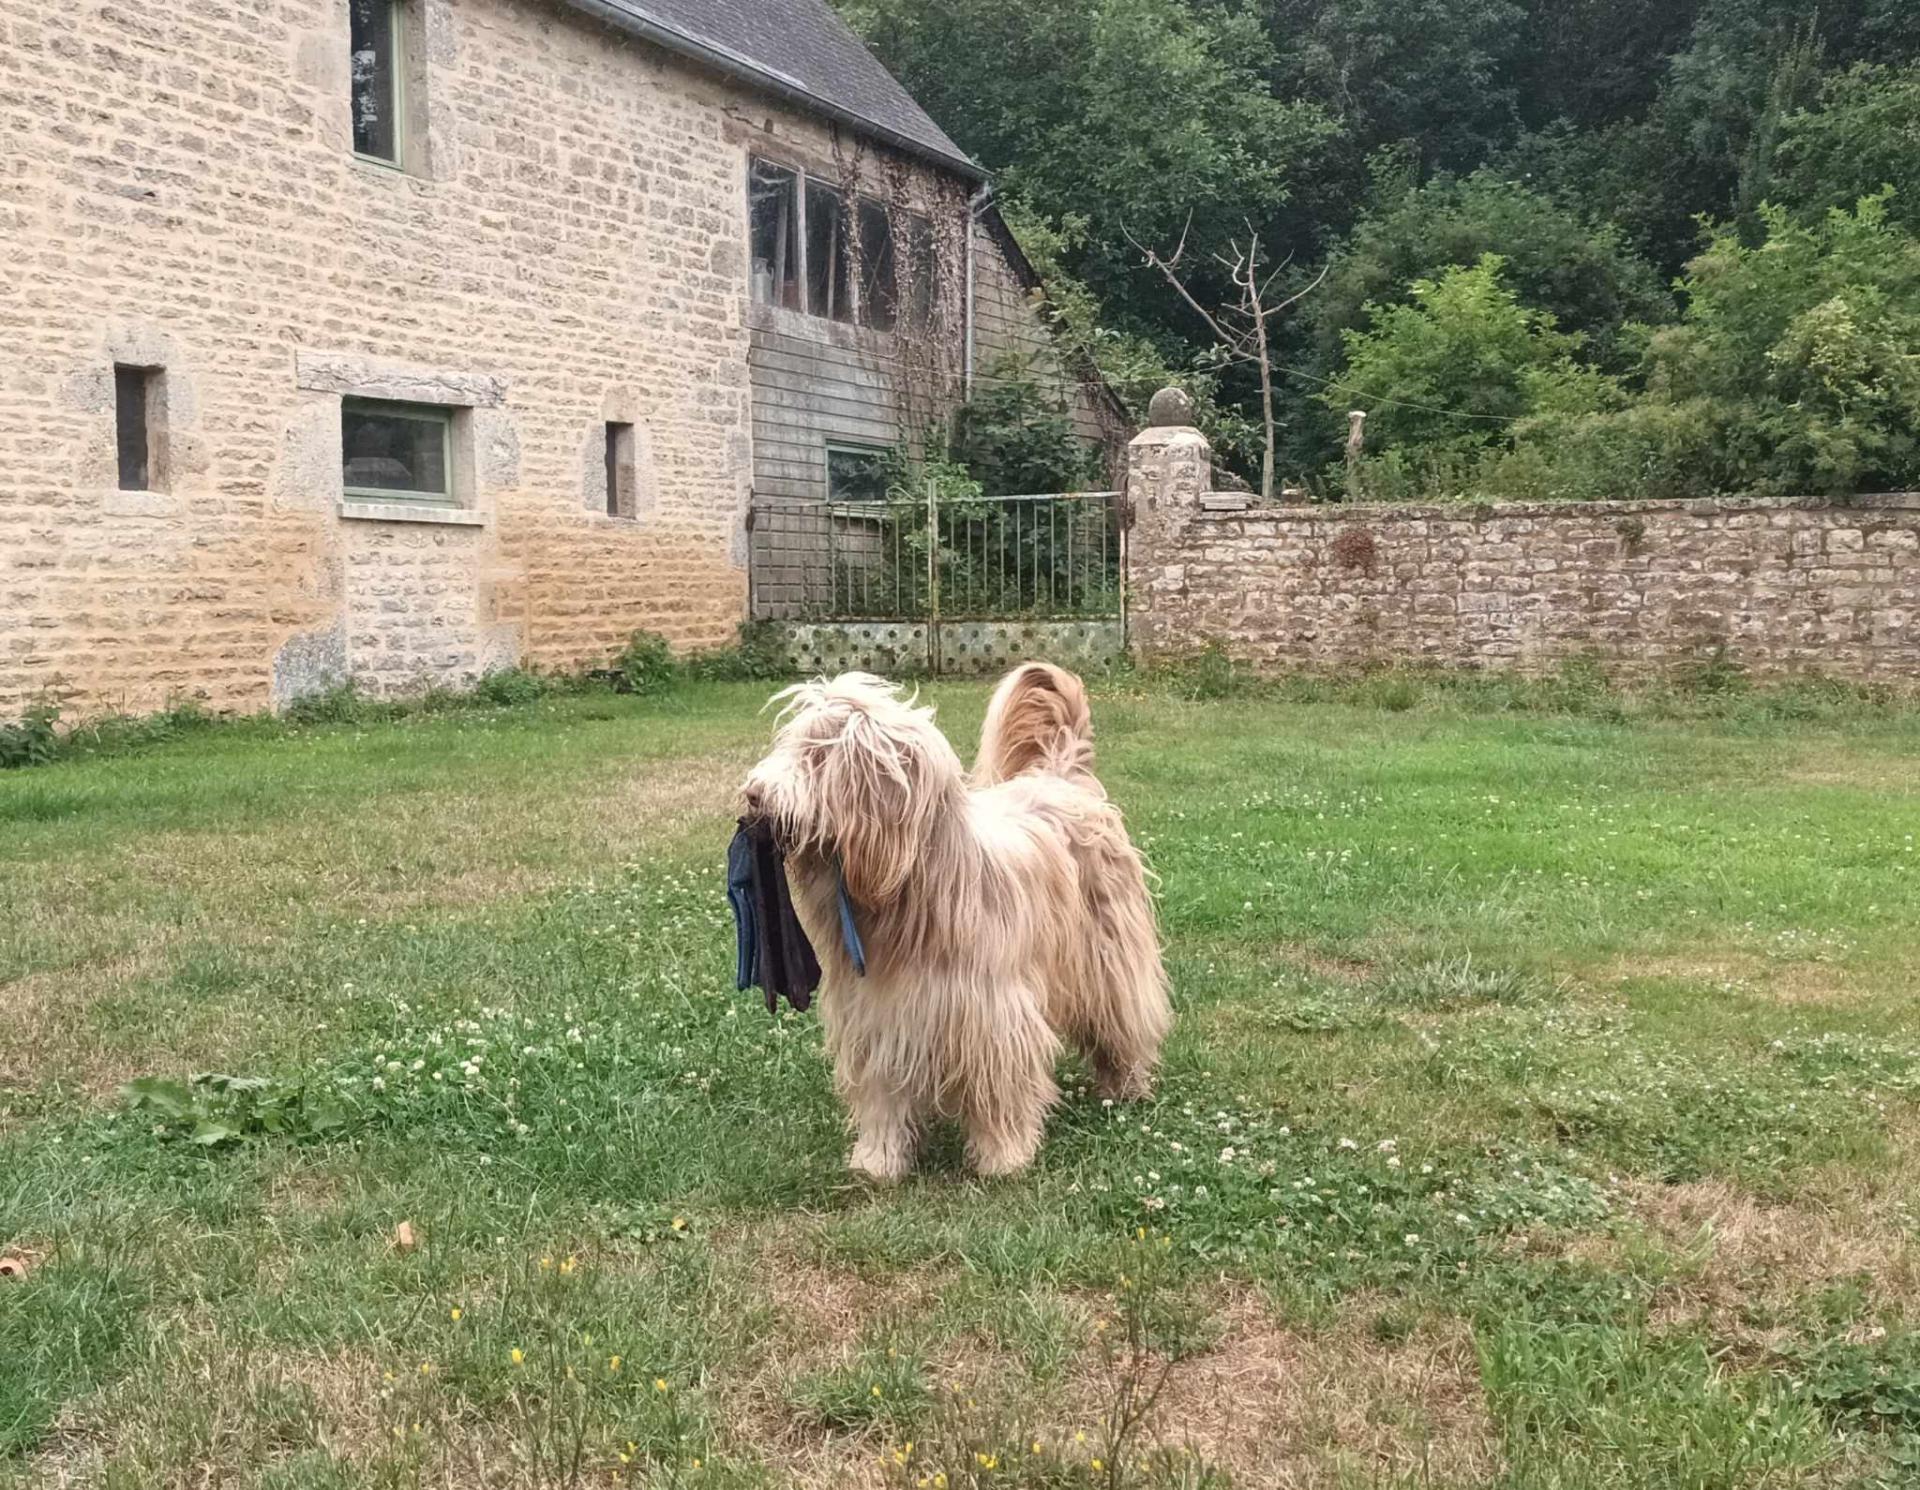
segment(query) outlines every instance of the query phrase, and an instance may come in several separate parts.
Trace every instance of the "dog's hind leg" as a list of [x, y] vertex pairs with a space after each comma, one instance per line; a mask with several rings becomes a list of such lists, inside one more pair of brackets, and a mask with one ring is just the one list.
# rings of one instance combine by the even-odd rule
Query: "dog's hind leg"
[[1060, 1044], [1041, 1016], [1033, 996], [1022, 993], [1008, 1000], [1009, 1008], [1020, 1012], [1005, 1015], [979, 1068], [968, 1072], [960, 1098], [970, 1166], [984, 1178], [1020, 1173], [1031, 1162], [1040, 1144], [1046, 1115], [1059, 1096], [1052, 1072]]
[[1143, 887], [1098, 909], [1095, 932], [1084, 952], [1077, 1005], [1077, 1038], [1092, 1063], [1098, 1096], [1118, 1102], [1140, 1100], [1151, 1094], [1163, 1044], [1173, 1021], [1167, 981]]

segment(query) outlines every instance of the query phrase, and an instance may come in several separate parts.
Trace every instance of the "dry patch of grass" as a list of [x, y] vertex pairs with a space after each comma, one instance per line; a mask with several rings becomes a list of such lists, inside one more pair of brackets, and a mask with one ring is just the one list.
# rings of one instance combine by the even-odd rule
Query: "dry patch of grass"
[[1616, 988], [1625, 984], [1644, 981], [1667, 982], [1756, 998], [1779, 1004], [1823, 1007], [1855, 1004], [1872, 996], [1872, 990], [1864, 987], [1843, 968], [1823, 961], [1782, 961], [1739, 950], [1724, 948], [1687, 954], [1635, 956], [1617, 959], [1602, 965], [1592, 977], [1603, 986]]
[[155, 973], [164, 964], [165, 944], [158, 939], [134, 952], [35, 973], [0, 985], [0, 1087], [16, 1086], [25, 1089], [44, 1080], [49, 1073], [95, 1094], [111, 1091], [132, 1074], [127, 1062], [84, 1035], [87, 1010]]
[[[1654, 1324], [1705, 1328], [1715, 1338], [1750, 1351], [1765, 1352], [1793, 1333], [1796, 1316], [1832, 1287], [1858, 1288], [1868, 1308], [1920, 1301], [1920, 1254], [1904, 1232], [1857, 1193], [1858, 1176], [1849, 1172], [1856, 1194], [1827, 1205], [1807, 1199], [1771, 1204], [1720, 1178], [1668, 1185], [1636, 1181], [1622, 1187], [1626, 1214], [1664, 1259], [1663, 1275], [1651, 1303]], [[1616, 1235], [1583, 1240], [1575, 1252], [1616, 1266], [1635, 1239]]]
[[[1475, 1483], [1498, 1467], [1499, 1449], [1480, 1386], [1477, 1357], [1467, 1322], [1452, 1317], [1424, 1319], [1409, 1335], [1386, 1340], [1373, 1331], [1366, 1301], [1350, 1301], [1327, 1327], [1309, 1330], [1278, 1321], [1258, 1294], [1237, 1291], [1220, 1301], [1210, 1322], [1217, 1335], [1205, 1349], [1174, 1364], [1146, 1427], [1146, 1444], [1189, 1450], [1200, 1461], [1232, 1472], [1236, 1483], [1301, 1490], [1427, 1474], [1436, 1484]], [[1116, 1369], [1091, 1345], [1046, 1408], [1069, 1438], [1076, 1427], [1090, 1428], [1113, 1408]], [[1157, 1357], [1145, 1366], [1149, 1380], [1159, 1372]]]

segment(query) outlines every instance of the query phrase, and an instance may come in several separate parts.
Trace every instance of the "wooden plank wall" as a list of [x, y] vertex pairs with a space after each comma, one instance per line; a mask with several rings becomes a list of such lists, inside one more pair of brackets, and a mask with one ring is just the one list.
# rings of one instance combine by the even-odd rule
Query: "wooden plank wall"
[[[828, 442], [887, 447], [905, 439], [890, 340], [816, 319], [756, 307], [751, 313], [750, 367], [754, 448], [754, 498], [825, 501]], [[1076, 427], [1089, 442], [1114, 450], [1125, 440], [1098, 393], [1069, 375], [1020, 278], [987, 226], [975, 225], [975, 368], [983, 386], [1012, 358], [1025, 364], [1027, 375], [1067, 397]], [[963, 318], [953, 316], [953, 335], [962, 335]]]

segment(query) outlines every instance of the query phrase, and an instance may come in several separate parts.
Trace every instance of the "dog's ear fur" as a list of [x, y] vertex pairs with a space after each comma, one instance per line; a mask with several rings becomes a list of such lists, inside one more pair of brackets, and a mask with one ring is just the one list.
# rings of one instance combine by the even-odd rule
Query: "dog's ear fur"
[[899, 699], [897, 688], [857, 673], [811, 688], [801, 704], [808, 736], [803, 747], [823, 830], [831, 836], [849, 894], [862, 905], [881, 905], [897, 895], [921, 859], [937, 813], [962, 811], [962, 773], [958, 758], [933, 721], [933, 711]]

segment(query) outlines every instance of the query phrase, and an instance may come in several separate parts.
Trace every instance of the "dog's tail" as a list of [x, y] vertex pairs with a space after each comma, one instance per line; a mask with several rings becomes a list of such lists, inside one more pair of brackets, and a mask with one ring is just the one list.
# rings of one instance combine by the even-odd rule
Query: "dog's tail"
[[979, 786], [990, 786], [1034, 770], [1091, 777], [1094, 758], [1090, 709], [1085, 686], [1075, 674], [1047, 663], [1027, 662], [1009, 673], [1000, 683], [988, 706], [972, 780]]

